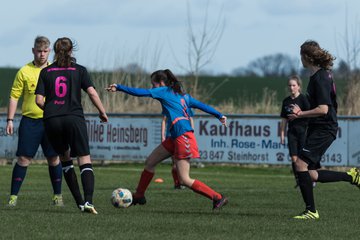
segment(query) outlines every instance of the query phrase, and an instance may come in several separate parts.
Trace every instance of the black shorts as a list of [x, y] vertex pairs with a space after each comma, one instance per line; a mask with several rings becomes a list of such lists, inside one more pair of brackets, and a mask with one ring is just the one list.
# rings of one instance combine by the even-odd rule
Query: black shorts
[[315, 170], [320, 168], [321, 166], [320, 164], [321, 158], [332, 143], [336, 138], [336, 130], [323, 129], [318, 127], [309, 127], [307, 131], [306, 139], [304, 147], [300, 154], [300, 158], [305, 161], [308, 165], [308, 170]]
[[86, 123], [83, 117], [71, 115], [61, 116], [45, 119], [44, 124], [46, 133], [53, 147], [58, 154], [64, 154], [70, 147], [70, 153], [71, 157], [85, 156], [90, 154], [88, 137]]
[[302, 148], [303, 148], [306, 138], [306, 127], [300, 126], [302, 127], [295, 127], [289, 128], [288, 133], [287, 131], [288, 143], [289, 152], [290, 156], [298, 156], [300, 153]]

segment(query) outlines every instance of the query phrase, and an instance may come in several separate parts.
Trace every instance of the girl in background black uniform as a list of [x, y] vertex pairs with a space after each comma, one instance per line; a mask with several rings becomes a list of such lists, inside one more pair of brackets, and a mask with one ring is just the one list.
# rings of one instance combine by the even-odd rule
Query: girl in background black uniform
[[310, 107], [309, 101], [305, 95], [301, 93], [301, 80], [299, 76], [294, 75], [288, 78], [288, 87], [290, 95], [283, 100], [280, 115], [282, 119], [280, 130], [280, 140], [281, 144], [285, 144], [285, 134], [287, 129], [287, 134], [289, 153], [291, 158], [292, 164], [292, 169], [295, 177], [296, 183], [295, 187], [299, 186], [298, 185], [298, 178], [295, 165], [299, 154], [305, 142], [305, 136], [308, 123], [308, 119], [304, 118], [295, 119], [289, 122], [288, 115], [292, 113], [292, 105], [297, 104], [300, 108], [307, 111]]
[[[80, 65], [76, 64], [76, 59], [72, 56], [73, 48], [73, 42], [68, 38], [58, 38], [54, 45], [54, 63], [43, 69], [40, 74], [38, 84], [35, 92], [37, 105], [44, 110], [44, 124], [46, 133], [54, 149], [59, 155], [62, 162], [64, 177], [75, 200], [80, 210], [94, 214], [98, 214], [92, 203], [94, 188], [94, 176], [91, 162], [88, 136], [81, 101], [81, 90], [86, 92], [99, 112], [99, 117], [102, 122], [107, 122], [108, 120], [105, 110], [94, 87], [86, 68]], [[84, 199], [82, 198], [71, 158], [77, 156], [79, 165], [84, 195]]]
[[331, 144], [336, 138], [338, 128], [337, 117], [337, 111], [336, 90], [331, 71], [335, 58], [327, 51], [321, 48], [317, 42], [313, 41], [307, 41], [301, 45], [300, 53], [303, 66], [311, 72], [310, 80], [307, 89], [307, 93], [310, 104], [310, 110], [303, 110], [296, 104], [292, 105], [292, 114], [288, 115], [290, 120], [301, 118], [309, 118], [309, 121], [305, 144], [296, 162], [296, 166], [299, 180], [299, 185], [305, 205], [305, 211], [293, 218], [298, 219], [319, 219], [319, 214], [315, 207], [312, 182], [316, 181], [323, 183], [345, 181], [360, 187], [360, 178], [359, 169], [355, 168], [351, 168], [348, 172], [339, 172], [324, 170], [319, 170], [321, 158]]

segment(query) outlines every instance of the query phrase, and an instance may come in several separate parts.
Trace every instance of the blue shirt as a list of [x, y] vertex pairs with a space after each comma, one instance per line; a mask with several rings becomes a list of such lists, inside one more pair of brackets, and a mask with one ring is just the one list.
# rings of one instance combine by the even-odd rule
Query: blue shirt
[[[166, 125], [166, 132], [165, 137], [168, 138], [166, 137], [171, 137], [170, 128], [170, 126], [167, 122]], [[193, 117], [194, 115], [194, 114], [191, 108], [188, 108], [187, 111], [189, 118]], [[162, 115], [166, 116], [165, 112], [164, 114], [164, 108], [162, 111]]]
[[193, 131], [193, 128], [191, 126], [189, 113], [188, 108], [195, 108], [199, 109], [216, 117], [219, 119], [223, 116], [222, 114], [213, 108], [193, 98], [188, 94], [182, 95], [174, 92], [171, 87], [160, 87], [151, 89], [133, 88], [117, 84], [117, 90], [122, 91], [129, 94], [134, 96], [151, 97], [159, 101], [162, 105], [163, 113], [167, 118], [167, 124], [170, 128], [170, 133], [172, 138], [174, 139], [188, 131]]

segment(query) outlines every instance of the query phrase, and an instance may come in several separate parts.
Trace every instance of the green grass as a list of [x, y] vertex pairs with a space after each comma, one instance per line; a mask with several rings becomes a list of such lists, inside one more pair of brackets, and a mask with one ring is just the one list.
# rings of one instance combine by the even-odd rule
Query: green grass
[[143, 165], [125, 164], [115, 166], [95, 167], [96, 183], [94, 203], [100, 215], [93, 215], [82, 213], [77, 209], [65, 183], [63, 189], [65, 208], [56, 208], [51, 205], [51, 189], [46, 165], [32, 165], [28, 170], [28, 174], [21, 190], [17, 207], [9, 208], [5, 206], [12, 169], [11, 166], [0, 166], [0, 177], [0, 239], [188, 239], [219, 239], [223, 240], [234, 239], [359, 239], [359, 190], [347, 183], [319, 184], [315, 189], [316, 202], [320, 215], [320, 221], [302, 221], [290, 219], [292, 216], [302, 211], [304, 207], [299, 191], [293, 188], [294, 182], [288, 168], [258, 168], [254, 169], [231, 166], [207, 166], [202, 169], [192, 168], [192, 176], [201, 180], [229, 197], [231, 202], [221, 210], [213, 213], [211, 201], [188, 190], [174, 190], [169, 165], [160, 165], [155, 176], [165, 179], [163, 184], [152, 183], [147, 193], [148, 203], [144, 206], [137, 206], [126, 209], [117, 209], [111, 206], [109, 199], [113, 188], [124, 187], [134, 191]]

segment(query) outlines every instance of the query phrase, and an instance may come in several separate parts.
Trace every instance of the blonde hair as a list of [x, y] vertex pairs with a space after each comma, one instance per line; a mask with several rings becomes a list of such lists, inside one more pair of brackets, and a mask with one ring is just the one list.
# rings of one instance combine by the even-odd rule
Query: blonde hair
[[48, 47], [50, 46], [50, 42], [48, 38], [44, 36], [37, 36], [34, 41], [34, 48], [41, 47], [49, 48]]
[[288, 77], [288, 83], [292, 80], [296, 81], [297, 85], [298, 83], [299, 88], [299, 92], [301, 92], [302, 82], [301, 78], [299, 77], [301, 76], [295, 75], [290, 75], [292, 76]]

